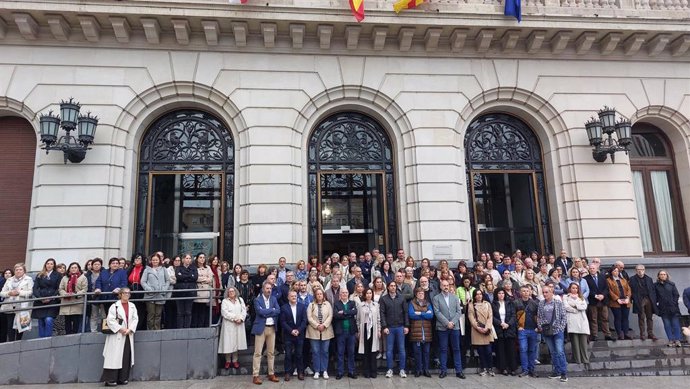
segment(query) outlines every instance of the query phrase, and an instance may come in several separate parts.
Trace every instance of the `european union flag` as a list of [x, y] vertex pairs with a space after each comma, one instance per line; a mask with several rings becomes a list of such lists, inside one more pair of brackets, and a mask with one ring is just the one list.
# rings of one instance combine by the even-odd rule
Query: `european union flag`
[[521, 19], [521, 0], [505, 0], [505, 4], [504, 15], [508, 16], [512, 16], [516, 18], [520, 23]]

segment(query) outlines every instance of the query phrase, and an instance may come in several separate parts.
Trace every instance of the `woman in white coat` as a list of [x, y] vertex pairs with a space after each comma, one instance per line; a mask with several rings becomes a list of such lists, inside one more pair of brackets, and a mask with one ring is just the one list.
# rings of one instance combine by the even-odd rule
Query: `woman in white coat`
[[378, 304], [374, 300], [374, 293], [372, 289], [368, 289], [363, 292], [362, 302], [357, 305], [357, 313], [356, 320], [359, 336], [358, 353], [364, 355], [363, 369], [365, 378], [376, 378], [377, 374], [376, 359], [376, 353], [380, 352], [379, 345], [379, 340], [381, 336], [380, 319], [380, 309]]
[[[21, 302], [21, 300], [31, 298], [34, 284], [33, 279], [26, 274], [26, 266], [22, 263], [14, 265], [14, 276], [7, 279], [0, 293], [0, 297], [5, 298], [4, 303], [0, 308], [1, 311], [9, 311], [21, 308], [27, 308], [31, 306], [31, 302]], [[24, 311], [18, 311], [13, 315], [9, 314], [4, 316], [10, 321], [7, 326], [12, 331], [8, 331], [8, 341], [22, 340], [23, 333], [31, 329], [31, 311], [26, 310]]]
[[578, 282], [573, 282], [568, 286], [566, 295], [565, 293], [562, 298], [566, 312], [567, 324], [567, 330], [571, 340], [573, 356], [573, 362], [580, 364], [584, 364], [587, 369], [589, 366], [589, 356], [587, 340], [590, 333], [589, 328], [589, 324], [586, 312], [588, 304], [582, 293]]
[[244, 321], [247, 315], [246, 305], [240, 296], [236, 288], [231, 286], [227, 288], [225, 296], [221, 304], [221, 310], [222, 322], [218, 352], [225, 355], [225, 369], [229, 369], [230, 367], [239, 368], [238, 350], [247, 350], [247, 346]]
[[104, 360], [104, 364], [102, 378], [106, 386], [127, 385], [131, 368], [134, 363], [134, 334], [136, 330], [139, 319], [135, 305], [129, 302], [131, 292], [129, 288], [121, 288], [119, 292], [119, 301], [111, 305], [106, 319], [107, 325], [114, 334], [107, 335], [103, 352]]

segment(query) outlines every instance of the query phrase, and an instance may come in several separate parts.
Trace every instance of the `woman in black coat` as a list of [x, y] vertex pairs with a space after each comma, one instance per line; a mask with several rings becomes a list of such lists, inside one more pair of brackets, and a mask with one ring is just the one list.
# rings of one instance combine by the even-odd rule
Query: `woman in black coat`
[[[182, 260], [182, 265], [176, 268], [176, 282], [174, 286], [174, 290], [179, 290], [196, 289], [197, 285], [198, 273], [196, 267], [192, 266], [192, 258], [190, 254], [185, 254]], [[177, 328], [190, 328], [191, 326], [193, 301], [195, 300], [190, 297], [196, 297], [196, 291], [188, 291], [184, 292], [176, 292], [172, 295], [175, 297], [186, 297], [190, 299], [176, 300], [177, 306]]]
[[33, 298], [45, 298], [34, 302], [34, 308], [32, 311], [32, 318], [38, 319], [39, 331], [39, 337], [43, 338], [52, 336], [53, 328], [53, 323], [59, 312], [59, 305], [49, 308], [41, 308], [42, 306], [59, 304], [59, 300], [57, 299], [59, 286], [62, 276], [56, 269], [56, 261], [51, 258], [45, 262], [43, 267], [34, 280], [33, 293]]
[[679, 302], [679, 293], [674, 283], [670, 281], [668, 274], [665, 270], [659, 270], [657, 277], [657, 282], [654, 284], [656, 293], [658, 315], [662, 318], [663, 323], [666, 334], [669, 341], [668, 347], [681, 347], [680, 315]]
[[492, 303], [493, 315], [493, 327], [498, 338], [494, 341], [494, 346], [497, 359], [497, 369], [504, 375], [514, 375], [517, 368], [517, 354], [516, 350], [517, 328], [517, 319], [515, 306], [512, 301], [506, 298], [506, 294], [503, 288], [498, 288], [494, 293], [494, 299]]

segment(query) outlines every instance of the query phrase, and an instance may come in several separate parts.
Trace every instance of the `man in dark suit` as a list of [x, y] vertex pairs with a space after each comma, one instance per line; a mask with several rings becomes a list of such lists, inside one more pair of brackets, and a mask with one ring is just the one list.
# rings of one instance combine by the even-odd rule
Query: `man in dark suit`
[[285, 382], [290, 381], [292, 372], [297, 369], [299, 380], [304, 380], [304, 373], [303, 350], [307, 320], [306, 305], [297, 302], [297, 291], [289, 291], [287, 295], [288, 303], [281, 307], [280, 325], [283, 333], [283, 337], [285, 344], [285, 358], [284, 362], [285, 370]]
[[276, 333], [276, 327], [278, 324], [280, 313], [279, 305], [277, 300], [272, 294], [273, 284], [267, 280], [262, 284], [262, 293], [254, 301], [255, 319], [253, 324], [251, 333], [255, 336], [255, 347], [253, 359], [253, 383], [258, 385], [262, 384], [259, 374], [263, 346], [266, 345], [268, 376], [269, 381], [278, 382], [274, 370], [274, 357]]
[[356, 378], [354, 362], [355, 362], [355, 345], [357, 342], [357, 328], [356, 321], [357, 309], [354, 301], [349, 301], [349, 295], [347, 289], [340, 289], [339, 296], [339, 300], [335, 302], [333, 310], [334, 312], [334, 331], [337, 343], [337, 370], [336, 379], [341, 379], [344, 374], [344, 365], [345, 355], [347, 353], [348, 377], [355, 379]]
[[653, 314], [657, 314], [657, 303], [656, 292], [652, 278], [645, 274], [645, 266], [639, 263], [636, 267], [636, 274], [628, 281], [632, 291], [633, 305], [633, 313], [638, 314], [638, 322], [640, 333], [640, 339], [645, 341], [645, 323], [646, 325], [646, 333], [649, 338], [654, 341], [658, 340], [655, 336], [653, 330]]
[[570, 269], [573, 265], [573, 259], [567, 256], [567, 252], [565, 250], [561, 249], [560, 254], [560, 256], [555, 260], [554, 267], [559, 267], [562, 269], [562, 273], [564, 276], [568, 274]]
[[587, 308], [587, 315], [589, 319], [590, 331], [590, 339], [596, 342], [598, 331], [598, 325], [600, 321], [603, 333], [604, 332], [606, 340], [615, 340], [611, 336], [609, 328], [608, 314], [609, 310], [608, 305], [609, 297], [608, 286], [605, 275], [598, 272], [598, 268], [596, 264], [592, 263], [588, 267], [589, 274], [585, 278], [590, 291], [588, 299], [589, 304]]

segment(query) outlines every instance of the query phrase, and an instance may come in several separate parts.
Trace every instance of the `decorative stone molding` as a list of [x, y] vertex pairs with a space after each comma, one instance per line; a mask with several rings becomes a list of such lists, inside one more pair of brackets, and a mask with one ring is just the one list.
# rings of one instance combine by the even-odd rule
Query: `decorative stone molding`
[[[143, 34], [148, 44], [169, 50], [182, 46], [197, 50], [237, 51], [249, 46], [254, 50], [270, 48], [274, 52], [292, 53], [317, 47], [335, 54], [358, 50], [364, 55], [391, 55], [394, 50], [409, 56], [426, 56], [481, 55], [486, 57], [551, 58], [555, 55], [571, 58], [585, 56], [590, 60], [603, 55], [620, 59], [657, 57], [662, 60], [673, 57], [684, 58], [690, 49], [688, 41], [690, 10], [685, 1], [633, 1], [591, 0], [597, 16], [592, 18], [592, 9], [580, 7], [581, 0], [530, 0], [523, 3], [523, 21], [519, 26], [505, 21], [499, 0], [466, 3], [460, 0], [429, 0], [417, 9], [398, 16], [390, 11], [390, 2], [371, 3], [368, 9], [368, 24], [353, 25], [348, 8], [323, 0], [315, 0], [306, 5], [293, 0], [273, 0], [269, 8], [255, 0], [241, 6], [231, 5], [224, 0], [129, 0], [107, 5], [97, 0], [65, 1], [58, 4], [26, 0], [15, 0], [0, 8], [0, 41], [21, 45], [21, 40], [39, 40], [45, 45], [77, 46], [88, 44], [70, 31], [81, 29], [87, 41], [105, 47], [120, 47], [125, 43], [141, 50], [149, 47], [139, 38]], [[236, 45], [221, 45], [222, 30], [229, 25]], [[42, 33], [47, 26], [51, 35]], [[396, 42], [386, 46], [388, 38]]]
[[100, 35], [101, 27], [98, 21], [94, 16], [88, 15], [79, 15], [79, 20], [85, 39], [90, 42], [98, 42], [100, 39]]
[[110, 17], [111, 24], [116, 38], [118, 42], [123, 43], [128, 43], [130, 39], [131, 26], [130, 25], [126, 18], [122, 17]]
[[202, 20], [201, 24], [203, 29], [207, 44], [210, 46], [217, 46], [220, 32], [219, 23], [214, 20]]
[[178, 43], [182, 45], [189, 45], [190, 28], [189, 21], [185, 19], [172, 19], [171, 21], [176, 38]]
[[319, 38], [320, 48], [323, 49], [329, 49], [331, 44], [331, 38], [333, 33], [334, 27], [331, 25], [319, 25], [317, 30], [317, 34]]
[[357, 49], [360, 35], [361, 31], [361, 26], [347, 26], [345, 30], [346, 44], [348, 50], [352, 50]]
[[37, 23], [35, 19], [30, 15], [25, 13], [14, 13], [14, 20], [21, 34], [25, 39], [30, 40], [35, 40], [37, 37], [39, 28]]
[[70, 38], [71, 29], [69, 25], [62, 15], [57, 15], [49, 14], [51, 15], [46, 15], [46, 19], [50, 28], [51, 32], [56, 40], [62, 41], [66, 41]]
[[295, 49], [301, 49], [303, 46], [305, 32], [306, 28], [304, 24], [290, 24], [290, 36], [292, 40], [292, 47]]
[[141, 21], [142, 25], [147, 41], [151, 44], [158, 44], [160, 41], [160, 25], [157, 19], [151, 18], [142, 18]]

